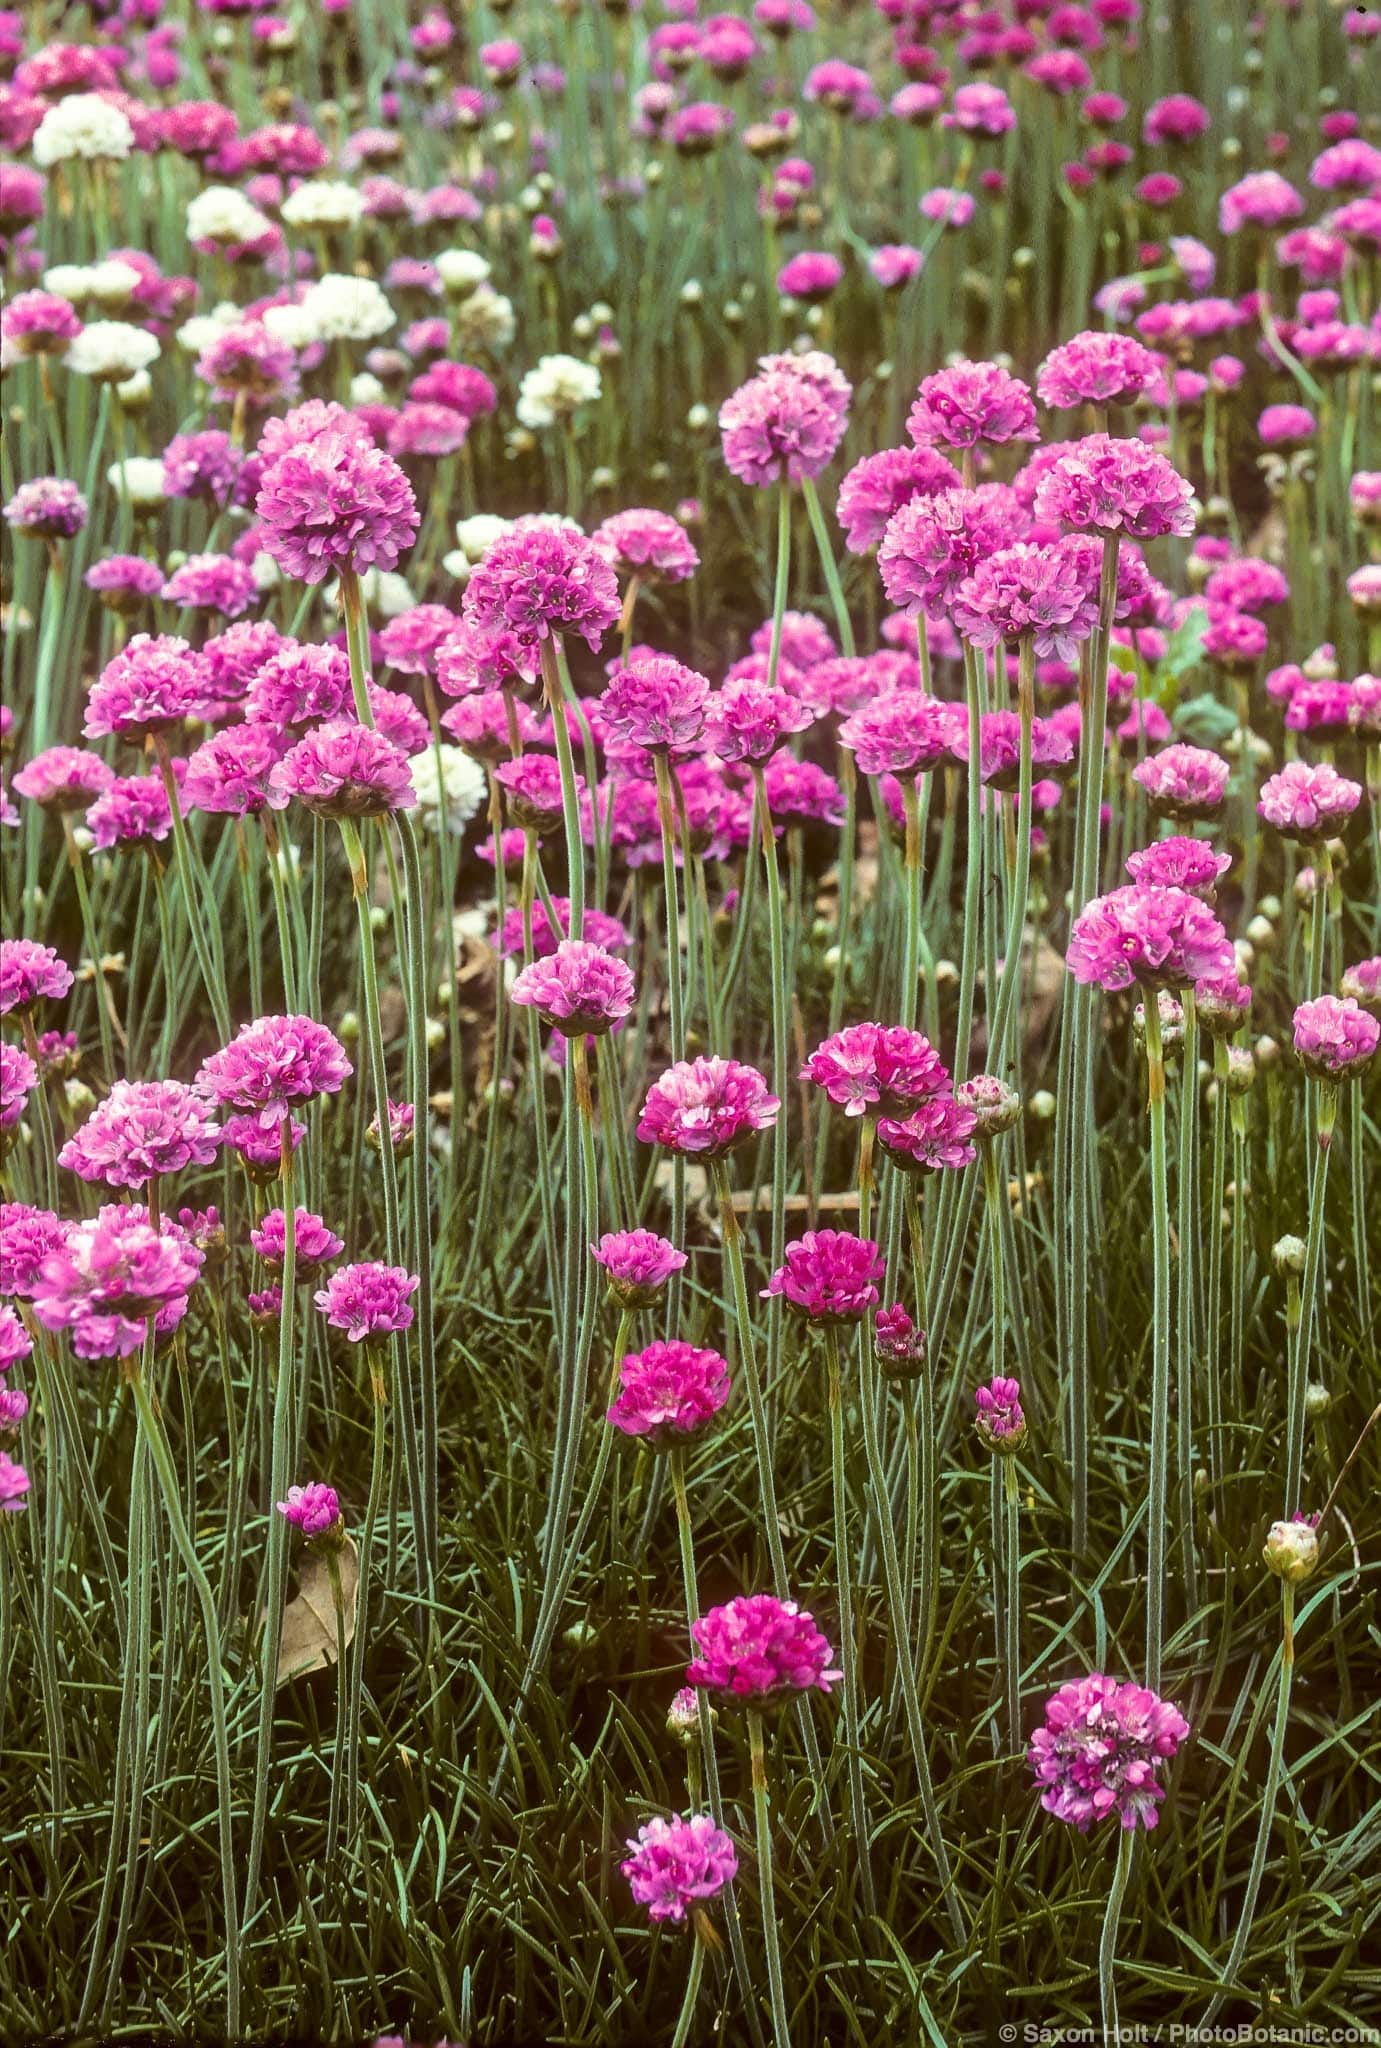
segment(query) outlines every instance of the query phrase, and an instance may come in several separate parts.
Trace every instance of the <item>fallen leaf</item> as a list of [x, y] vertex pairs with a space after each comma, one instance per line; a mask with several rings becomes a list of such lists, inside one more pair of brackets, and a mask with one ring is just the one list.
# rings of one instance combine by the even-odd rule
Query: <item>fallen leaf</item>
[[[313, 1548], [304, 1553], [298, 1576], [298, 1594], [284, 1608], [276, 1675], [278, 1688], [297, 1677], [336, 1665], [338, 1653], [338, 1627], [331, 1572], [327, 1559]], [[346, 1534], [334, 1558], [344, 1622], [344, 1643], [348, 1647], [355, 1633], [359, 1575], [358, 1554], [353, 1540]]]

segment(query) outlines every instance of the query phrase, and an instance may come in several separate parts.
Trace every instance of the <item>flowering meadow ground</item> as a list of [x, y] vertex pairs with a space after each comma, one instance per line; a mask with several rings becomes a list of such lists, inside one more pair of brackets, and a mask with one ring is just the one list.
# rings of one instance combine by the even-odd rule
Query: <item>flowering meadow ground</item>
[[1315, 0], [757, 0], [384, 7], [375, 0], [39, 0], [0, 17], [4, 581], [0, 1110], [0, 2034], [6, 2043], [951, 2044], [1200, 2027], [1200, 2038], [1364, 2040], [1381, 2025], [1378, 1041], [1381, 1031], [1381, 14]]

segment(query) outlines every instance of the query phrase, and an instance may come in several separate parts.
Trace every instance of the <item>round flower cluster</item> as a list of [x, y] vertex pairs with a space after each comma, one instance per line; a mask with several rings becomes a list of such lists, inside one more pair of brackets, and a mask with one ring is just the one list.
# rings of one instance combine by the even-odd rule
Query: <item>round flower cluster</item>
[[289, 1485], [285, 1500], [277, 1503], [277, 1511], [292, 1525], [298, 1528], [309, 1542], [332, 1533], [340, 1528], [342, 1520], [338, 1497], [334, 1488], [324, 1482], [310, 1482], [305, 1485]]
[[621, 1364], [619, 1390], [606, 1416], [610, 1425], [623, 1434], [641, 1439], [654, 1449], [666, 1449], [686, 1441], [703, 1429], [725, 1405], [731, 1393], [727, 1361], [715, 1350], [698, 1348], [678, 1340], [652, 1342], [641, 1352], [626, 1355]]
[[611, 1293], [621, 1306], [629, 1310], [653, 1306], [673, 1274], [687, 1267], [687, 1255], [658, 1234], [641, 1228], [604, 1234], [591, 1249], [591, 1255], [606, 1272]]
[[1132, 883], [1091, 901], [1072, 923], [1065, 963], [1077, 981], [1096, 984], [1110, 991], [1127, 988], [1134, 982], [1151, 989], [1189, 988], [1203, 978], [1235, 971], [1235, 953], [1219, 921], [1201, 899], [1180, 888], [1148, 886]]
[[1293, 1019], [1294, 1048], [1309, 1072], [1322, 1081], [1331, 1082], [1358, 1078], [1374, 1056], [1381, 1041], [1381, 1022], [1353, 998], [1325, 995], [1297, 1006]]
[[831, 1662], [833, 1652], [811, 1617], [794, 1602], [768, 1594], [741, 1596], [708, 1611], [691, 1626], [699, 1656], [687, 1666], [687, 1682], [728, 1700], [759, 1708], [811, 1689], [828, 1694], [843, 1672]]
[[361, 1262], [340, 1267], [313, 1299], [331, 1326], [344, 1332], [352, 1343], [379, 1344], [392, 1333], [409, 1329], [415, 1316], [409, 1299], [421, 1282], [405, 1270], [375, 1262]]
[[1045, 1722], [1031, 1737], [1029, 1758], [1045, 1811], [1083, 1831], [1114, 1814], [1125, 1830], [1155, 1827], [1164, 1790], [1157, 1777], [1162, 1764], [1172, 1759], [1189, 1734], [1189, 1726], [1177, 1709], [1149, 1689], [1098, 1674], [1065, 1685], [1047, 1702]]
[[847, 1027], [821, 1043], [807, 1059], [799, 1075], [824, 1089], [830, 1101], [851, 1117], [877, 1114], [900, 1119], [922, 1102], [948, 1091], [950, 1074], [927, 1038], [906, 1027], [864, 1023]]
[[710, 1814], [650, 1820], [626, 1844], [629, 1854], [620, 1867], [637, 1903], [646, 1907], [652, 1922], [682, 1922], [698, 1902], [713, 1898], [734, 1880], [738, 1867], [737, 1855], [730, 1837], [717, 1826]]
[[699, 1057], [692, 1061], [676, 1063], [665, 1071], [649, 1088], [637, 1127], [637, 1137], [671, 1151], [710, 1160], [720, 1158], [737, 1145], [775, 1124], [781, 1102], [769, 1092], [761, 1072], [735, 1060], [718, 1057]]
[[785, 1264], [773, 1272], [763, 1293], [765, 1297], [780, 1296], [789, 1307], [808, 1319], [833, 1325], [859, 1319], [879, 1303], [878, 1282], [885, 1271], [877, 1242], [844, 1232], [827, 1229], [804, 1233], [803, 1237], [785, 1248]]
[[588, 941], [563, 940], [550, 958], [534, 961], [519, 973], [510, 991], [513, 1003], [535, 1008], [568, 1039], [607, 1032], [629, 1014], [636, 996], [632, 971], [612, 951]]
[[121, 1079], [61, 1149], [58, 1162], [84, 1179], [121, 1187], [141, 1188], [152, 1178], [212, 1163], [220, 1140], [219, 1127], [211, 1121], [204, 1096], [174, 1080], [141, 1083]]

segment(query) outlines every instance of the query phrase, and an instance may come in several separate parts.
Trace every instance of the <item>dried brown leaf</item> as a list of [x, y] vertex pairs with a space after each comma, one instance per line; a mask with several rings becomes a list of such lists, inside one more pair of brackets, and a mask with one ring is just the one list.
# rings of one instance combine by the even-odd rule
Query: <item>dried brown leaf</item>
[[[276, 1677], [278, 1688], [297, 1677], [334, 1666], [338, 1656], [338, 1626], [330, 1562], [314, 1548], [304, 1553], [298, 1574], [298, 1593], [285, 1607], [280, 1638]], [[355, 1633], [359, 1578], [358, 1552], [353, 1541], [347, 1534], [334, 1556], [344, 1628], [344, 1643], [348, 1647]]]

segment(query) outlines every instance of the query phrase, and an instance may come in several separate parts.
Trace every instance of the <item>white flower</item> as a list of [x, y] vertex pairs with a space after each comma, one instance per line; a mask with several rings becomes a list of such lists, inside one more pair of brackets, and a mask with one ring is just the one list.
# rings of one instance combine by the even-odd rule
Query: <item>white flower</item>
[[256, 553], [250, 566], [257, 590], [262, 593], [275, 589], [280, 580], [278, 566], [274, 558], [265, 551], [261, 550]]
[[104, 306], [117, 307], [126, 305], [137, 290], [141, 282], [140, 272], [132, 265], [118, 258], [108, 258], [91, 267], [87, 276], [87, 296]]
[[124, 160], [134, 148], [134, 133], [126, 114], [96, 93], [68, 95], [45, 113], [31, 144], [34, 160], [42, 169], [76, 158], [91, 160]]
[[472, 292], [491, 277], [491, 266], [485, 258], [476, 252], [461, 248], [451, 248], [440, 252], [434, 260], [444, 288], [458, 296]]
[[91, 296], [93, 272], [92, 266], [65, 264], [51, 267], [43, 275], [43, 286], [47, 291], [76, 305], [84, 304]]
[[480, 513], [457, 521], [455, 528], [456, 539], [463, 554], [472, 565], [481, 562], [498, 539], [509, 530], [510, 522], [496, 515]]
[[520, 423], [533, 430], [544, 428], [570, 417], [584, 405], [599, 400], [602, 387], [599, 369], [572, 356], [559, 354], [542, 357], [522, 378], [515, 410]]
[[350, 386], [350, 401], [353, 406], [383, 402], [385, 398], [385, 389], [379, 378], [371, 373], [364, 372], [356, 374], [352, 379]]
[[[487, 796], [487, 777], [477, 762], [456, 746], [445, 744], [426, 748], [409, 760], [409, 772], [417, 798], [417, 815], [425, 830], [437, 832], [444, 811], [445, 830], [459, 834], [476, 814]], [[438, 776], [438, 753], [440, 757], [440, 782]], [[439, 800], [439, 786], [444, 792]]]
[[161, 507], [166, 501], [167, 496], [164, 466], [160, 458], [130, 457], [107, 468], [107, 482], [117, 495], [135, 507], [150, 508]]
[[[359, 579], [361, 592], [366, 609], [374, 619], [389, 620], [416, 607], [418, 600], [407, 581], [402, 575], [370, 568]], [[339, 604], [338, 586], [332, 585], [328, 594], [332, 604]]]
[[343, 229], [355, 226], [364, 216], [364, 202], [354, 187], [340, 181], [311, 180], [302, 182], [284, 201], [279, 212], [285, 225], [307, 229]]
[[334, 273], [329, 273], [307, 288], [300, 310], [319, 341], [371, 339], [385, 332], [395, 324], [395, 314], [380, 286], [374, 280]]
[[276, 340], [298, 350], [306, 349], [319, 339], [317, 327], [301, 305], [288, 304], [266, 307], [261, 318], [266, 331]]
[[462, 588], [467, 584], [472, 573], [472, 566], [466, 555], [458, 548], [446, 553], [442, 559], [442, 566], [447, 575]]
[[87, 324], [71, 343], [64, 359], [67, 367], [75, 373], [114, 383], [124, 382], [156, 361], [161, 351], [155, 337], [142, 328], [118, 321], [98, 321]]
[[271, 223], [239, 188], [223, 185], [211, 185], [197, 193], [188, 204], [186, 222], [187, 237], [190, 242], [220, 242], [228, 245], [252, 243], [271, 231]]
[[199, 356], [226, 331], [237, 324], [241, 317], [241, 309], [231, 302], [223, 302], [207, 314], [193, 316], [176, 330], [175, 338], [180, 349], [194, 358]]
[[462, 352], [483, 351], [498, 353], [510, 346], [516, 333], [516, 319], [511, 301], [487, 284], [481, 284], [455, 307], [453, 317], [457, 345]]

